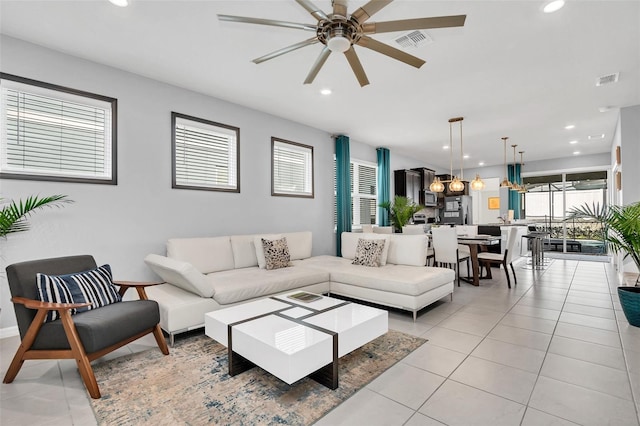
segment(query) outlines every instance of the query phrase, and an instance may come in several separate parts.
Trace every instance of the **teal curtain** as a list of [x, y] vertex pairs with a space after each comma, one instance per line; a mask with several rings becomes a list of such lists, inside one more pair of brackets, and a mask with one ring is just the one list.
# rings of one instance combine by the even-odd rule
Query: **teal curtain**
[[[378, 196], [377, 201], [378, 205], [381, 203], [390, 201], [390, 152], [388, 148], [377, 148], [377, 186]], [[378, 226], [390, 226], [388, 209], [378, 207]]]
[[[510, 190], [509, 193], [509, 209], [514, 210], [514, 219], [520, 219], [521, 215], [521, 196], [518, 191]], [[514, 165], [508, 165], [508, 178], [510, 182], [515, 183], [522, 184], [521, 173], [521, 167], [519, 163]]]
[[336, 244], [336, 250], [337, 256], [341, 256], [341, 236], [342, 232], [351, 232], [352, 228], [351, 205], [351, 187], [349, 136], [340, 135], [335, 138], [336, 170], [336, 199], [337, 221]]

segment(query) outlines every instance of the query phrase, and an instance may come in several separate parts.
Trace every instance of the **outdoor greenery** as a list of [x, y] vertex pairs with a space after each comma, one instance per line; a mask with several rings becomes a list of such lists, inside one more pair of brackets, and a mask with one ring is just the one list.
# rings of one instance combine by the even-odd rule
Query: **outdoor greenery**
[[402, 227], [408, 224], [414, 214], [425, 207], [415, 203], [405, 196], [395, 196], [393, 204], [387, 201], [379, 204], [379, 206], [388, 210], [391, 223], [400, 233], [402, 231]]
[[[603, 224], [601, 239], [606, 242], [607, 246], [615, 252], [621, 252], [625, 253], [625, 258], [631, 257], [639, 271], [640, 269], [640, 201], [626, 206], [601, 206], [598, 202], [591, 205], [585, 204], [575, 208], [569, 212], [572, 217], [581, 218], [589, 218], [594, 219]], [[640, 277], [636, 281], [636, 286], [640, 280]]]
[[64, 195], [56, 195], [45, 197], [35, 196], [28, 196], [25, 200], [11, 201], [0, 209], [0, 237], [5, 237], [11, 233], [22, 232], [29, 229], [28, 217], [35, 211], [44, 207], [59, 207], [66, 203], [73, 202]]

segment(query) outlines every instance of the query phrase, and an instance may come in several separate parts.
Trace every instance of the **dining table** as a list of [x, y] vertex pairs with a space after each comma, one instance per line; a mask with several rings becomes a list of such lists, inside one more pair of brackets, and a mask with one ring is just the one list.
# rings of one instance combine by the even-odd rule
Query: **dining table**
[[483, 276], [480, 275], [480, 267], [478, 257], [478, 253], [480, 249], [487, 246], [499, 244], [501, 238], [498, 236], [479, 234], [474, 236], [462, 235], [458, 235], [458, 243], [469, 247], [470, 257], [472, 265], [472, 277], [466, 277], [460, 276], [460, 279], [469, 283], [475, 286], [480, 286], [480, 279], [492, 279], [491, 268], [487, 267], [487, 273]]

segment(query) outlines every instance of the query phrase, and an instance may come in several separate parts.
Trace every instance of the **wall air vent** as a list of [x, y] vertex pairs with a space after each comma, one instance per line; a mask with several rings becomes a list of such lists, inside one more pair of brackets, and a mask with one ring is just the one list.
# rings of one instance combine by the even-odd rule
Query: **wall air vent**
[[431, 43], [433, 40], [428, 34], [423, 31], [416, 30], [401, 36], [394, 41], [402, 48], [414, 48], [419, 47], [425, 44]]
[[619, 77], [619, 73], [612, 73], [614, 74], [605, 75], [598, 78], [596, 82], [596, 86], [602, 86], [604, 85], [618, 82]]

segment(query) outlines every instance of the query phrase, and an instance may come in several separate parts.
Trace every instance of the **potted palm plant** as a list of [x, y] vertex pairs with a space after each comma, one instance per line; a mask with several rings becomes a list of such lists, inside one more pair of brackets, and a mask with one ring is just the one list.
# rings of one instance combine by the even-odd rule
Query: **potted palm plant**
[[390, 220], [397, 232], [402, 232], [402, 227], [409, 223], [413, 215], [425, 207], [415, 203], [405, 196], [395, 196], [393, 204], [388, 201], [379, 204], [379, 206], [388, 210], [389, 214]]
[[0, 209], [0, 237], [5, 237], [11, 233], [22, 232], [29, 229], [29, 224], [27, 220], [34, 211], [46, 207], [60, 206], [65, 203], [73, 202], [68, 199], [66, 195], [56, 195], [44, 197], [36, 196], [28, 196], [25, 200], [10, 201]]
[[[602, 225], [602, 239], [612, 251], [624, 253], [624, 259], [631, 257], [640, 272], [640, 201], [626, 206], [601, 206], [597, 203], [590, 206], [586, 204], [572, 209], [569, 213], [574, 217], [592, 218], [598, 220]], [[629, 323], [640, 328], [640, 274], [633, 286], [624, 286], [618, 287], [618, 293], [623, 310]]]

